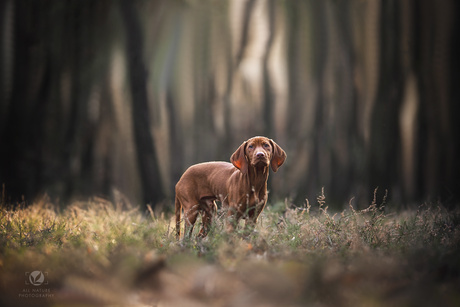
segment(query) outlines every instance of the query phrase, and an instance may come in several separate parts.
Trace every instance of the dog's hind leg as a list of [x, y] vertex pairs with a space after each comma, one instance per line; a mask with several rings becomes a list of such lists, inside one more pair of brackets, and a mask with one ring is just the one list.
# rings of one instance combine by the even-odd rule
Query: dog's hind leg
[[184, 220], [185, 226], [184, 233], [184, 237], [191, 237], [196, 220], [200, 209], [198, 204], [197, 204], [186, 210], [184, 210]]
[[213, 218], [216, 216], [217, 210], [217, 206], [214, 200], [212, 199], [203, 199], [201, 203], [203, 215], [202, 216], [202, 227], [199, 233], [200, 238], [201, 237], [205, 237], [209, 231], [212, 223]]

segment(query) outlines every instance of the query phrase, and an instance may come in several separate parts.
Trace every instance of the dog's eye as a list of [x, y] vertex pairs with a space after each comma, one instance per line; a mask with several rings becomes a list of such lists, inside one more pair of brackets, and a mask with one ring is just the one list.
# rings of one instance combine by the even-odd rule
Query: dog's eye
[[249, 145], [248, 146], [249, 149], [253, 149], [254, 147], [255, 146], [251, 144]]
[[269, 148], [271, 146], [267, 143], [265, 143], [262, 145], [266, 148]]

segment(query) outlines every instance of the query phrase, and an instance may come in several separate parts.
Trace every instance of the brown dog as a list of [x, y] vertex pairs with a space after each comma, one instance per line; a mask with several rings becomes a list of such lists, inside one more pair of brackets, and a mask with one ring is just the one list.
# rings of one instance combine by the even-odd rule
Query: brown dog
[[264, 208], [267, 200], [267, 180], [270, 166], [275, 173], [286, 159], [286, 152], [272, 140], [265, 137], [254, 137], [244, 142], [233, 154], [230, 159], [231, 163], [225, 162], [210, 162], [193, 165], [186, 170], [176, 185], [175, 209], [177, 238], [180, 238], [181, 209], [184, 208], [185, 234], [190, 237], [199, 212], [202, 212], [203, 225], [199, 235], [206, 236], [213, 217], [218, 209], [215, 200], [221, 201], [223, 208], [228, 209], [227, 215], [229, 222], [227, 226], [228, 231], [232, 231], [241, 218], [246, 218], [246, 225], [254, 227], [260, 214]]

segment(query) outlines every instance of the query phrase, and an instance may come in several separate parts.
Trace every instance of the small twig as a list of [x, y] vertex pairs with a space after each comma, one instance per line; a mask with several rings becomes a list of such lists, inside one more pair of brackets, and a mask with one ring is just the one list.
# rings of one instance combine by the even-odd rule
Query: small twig
[[153, 220], [155, 220], [155, 215], [150, 204], [147, 204], [147, 208], [149, 212], [152, 219]]

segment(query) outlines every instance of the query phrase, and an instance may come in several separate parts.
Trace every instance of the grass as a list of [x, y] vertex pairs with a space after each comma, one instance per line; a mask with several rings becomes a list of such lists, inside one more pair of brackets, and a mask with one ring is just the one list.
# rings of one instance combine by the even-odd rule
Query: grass
[[[354, 209], [351, 201], [349, 207], [341, 212], [329, 213], [323, 191], [313, 206], [308, 203], [300, 207], [282, 203], [267, 207], [261, 216], [254, 232], [249, 234], [240, 229], [236, 233], [227, 234], [221, 217], [216, 220], [207, 238], [203, 239], [175, 240], [173, 215], [155, 214], [150, 210], [144, 211], [125, 203], [112, 203], [104, 199], [96, 198], [86, 202], [76, 202], [61, 210], [45, 198], [25, 208], [8, 209], [2, 208], [0, 212], [0, 305], [5, 306], [106, 306], [306, 306], [460, 306], [460, 210], [447, 210], [438, 205], [422, 205], [416, 210], [393, 212], [384, 206], [385, 199], [378, 205], [375, 198], [368, 208], [363, 210]], [[28, 276], [35, 271], [44, 272], [44, 282], [37, 286], [31, 285]]]

